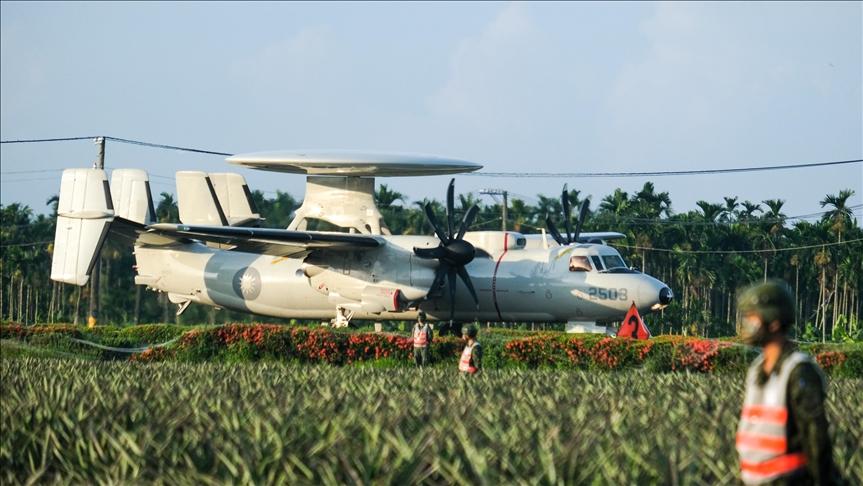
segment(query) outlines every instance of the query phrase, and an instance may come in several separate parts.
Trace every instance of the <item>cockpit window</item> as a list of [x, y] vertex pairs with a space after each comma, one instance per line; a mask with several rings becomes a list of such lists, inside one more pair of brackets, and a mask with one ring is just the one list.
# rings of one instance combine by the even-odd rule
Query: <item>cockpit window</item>
[[625, 264], [621, 257], [617, 255], [603, 255], [602, 258], [603, 261], [607, 270], [611, 270], [615, 268], [626, 268]]
[[601, 271], [604, 269], [600, 257], [597, 255], [592, 255], [591, 258], [595, 268], [598, 270], [596, 271]]
[[592, 270], [590, 263], [587, 257], [583, 256], [571, 256], [569, 263], [569, 271], [574, 272], [588, 272]]

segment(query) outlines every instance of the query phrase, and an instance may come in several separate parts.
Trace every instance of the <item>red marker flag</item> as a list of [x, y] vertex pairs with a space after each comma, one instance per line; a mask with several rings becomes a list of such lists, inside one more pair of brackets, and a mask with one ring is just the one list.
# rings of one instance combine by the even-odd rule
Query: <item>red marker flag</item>
[[634, 301], [622, 322], [616, 336], [643, 340], [651, 337], [650, 331], [648, 329], [641, 318], [634, 303]]

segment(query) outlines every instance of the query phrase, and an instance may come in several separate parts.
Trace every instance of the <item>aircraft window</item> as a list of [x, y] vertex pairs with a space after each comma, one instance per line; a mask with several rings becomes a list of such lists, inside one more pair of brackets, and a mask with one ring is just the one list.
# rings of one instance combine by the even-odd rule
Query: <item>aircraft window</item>
[[590, 257], [595, 267], [598, 271], [602, 271], [604, 267], [603, 268], [602, 262], [599, 256], [595, 255], [594, 255]]
[[591, 271], [591, 266], [589, 261], [587, 257], [583, 256], [571, 256], [569, 264], [569, 270], [572, 272], [587, 272]]
[[621, 257], [617, 255], [603, 255], [602, 259], [605, 265], [606, 269], [610, 270], [616, 268], [626, 268], [625, 264]]

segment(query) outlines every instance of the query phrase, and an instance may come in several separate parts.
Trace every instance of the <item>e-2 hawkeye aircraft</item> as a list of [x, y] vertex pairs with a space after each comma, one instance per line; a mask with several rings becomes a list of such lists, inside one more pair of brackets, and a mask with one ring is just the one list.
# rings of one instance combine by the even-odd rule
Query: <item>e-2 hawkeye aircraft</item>
[[[434, 321], [564, 322], [572, 332], [606, 332], [598, 323], [620, 320], [633, 303], [642, 313], [663, 308], [674, 298], [671, 289], [657, 279], [627, 267], [618, 252], [604, 241], [625, 237], [619, 233], [581, 233], [581, 228], [588, 208], [586, 200], [573, 228], [567, 189], [563, 189], [564, 234], [547, 218], [549, 234], [526, 235], [513, 231], [468, 231], [479, 208], [471, 206], [459, 221], [455, 220], [453, 180], [449, 184], [443, 223], [428, 204], [424, 209], [434, 236], [391, 235], [374, 201], [374, 176], [424, 176], [476, 171], [483, 166], [471, 162], [427, 156], [333, 152], [262, 152], [228, 157], [228, 162], [260, 170], [307, 174], [306, 197], [288, 229], [264, 229], [244, 178], [240, 174], [181, 171], [176, 174], [180, 224], [157, 223], [147, 173], [138, 169], [114, 169], [110, 186], [104, 169], [65, 169], [62, 178], [51, 274], [52, 280], [85, 286], [106, 237], [125, 239], [134, 248], [136, 283], [166, 294], [181, 314], [192, 302], [281, 318], [328, 319], [336, 326], [347, 326], [351, 319], [414, 319], [421, 309]], [[342, 232], [308, 231], [309, 220], [325, 221], [346, 231]]]

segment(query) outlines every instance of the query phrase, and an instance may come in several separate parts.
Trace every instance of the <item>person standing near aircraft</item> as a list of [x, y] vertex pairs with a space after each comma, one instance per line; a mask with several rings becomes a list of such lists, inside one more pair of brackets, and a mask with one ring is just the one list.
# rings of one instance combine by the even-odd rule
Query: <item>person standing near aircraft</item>
[[433, 332], [430, 325], [426, 320], [426, 315], [424, 311], [419, 311], [415, 325], [413, 329], [413, 352], [416, 366], [422, 367], [430, 364], [430, 348], [433, 336]]
[[463, 332], [467, 342], [460, 358], [459, 367], [459, 372], [470, 374], [475, 374], [482, 370], [482, 348], [477, 339], [478, 332], [476, 327], [472, 325], [466, 327]]
[[739, 454], [742, 480], [745, 484], [833, 484], [837, 482], [825, 409], [826, 381], [820, 367], [806, 354], [795, 350], [787, 334], [795, 319], [794, 302], [786, 284], [779, 281], [769, 281], [749, 287], [740, 296], [738, 306], [741, 318], [741, 336], [747, 344], [761, 347], [764, 352], [752, 362], [746, 377], [745, 396], [736, 438], [736, 446]]

